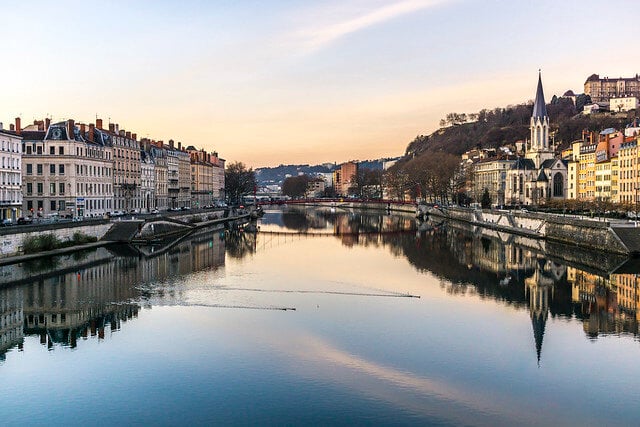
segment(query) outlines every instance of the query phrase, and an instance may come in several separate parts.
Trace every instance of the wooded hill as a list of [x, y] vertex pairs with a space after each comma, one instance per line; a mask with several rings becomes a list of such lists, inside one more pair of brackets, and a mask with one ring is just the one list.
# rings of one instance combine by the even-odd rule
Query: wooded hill
[[[407, 147], [404, 157], [409, 158], [437, 152], [444, 152], [459, 156], [465, 152], [476, 147], [487, 148], [495, 148], [528, 139], [530, 134], [529, 126], [533, 108], [533, 102], [490, 110], [484, 109], [474, 114], [449, 113], [446, 119], [441, 120], [441, 125], [446, 125], [430, 135], [418, 135]], [[611, 127], [621, 129], [635, 117], [636, 112], [622, 113], [600, 113], [588, 115], [579, 114], [570, 98], [558, 98], [554, 96], [547, 106], [551, 131], [559, 150], [567, 148], [572, 141], [580, 139], [583, 130], [598, 131]]]

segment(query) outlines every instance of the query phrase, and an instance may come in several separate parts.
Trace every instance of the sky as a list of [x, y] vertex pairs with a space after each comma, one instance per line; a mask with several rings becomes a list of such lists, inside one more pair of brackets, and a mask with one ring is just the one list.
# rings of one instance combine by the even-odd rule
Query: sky
[[91, 123], [98, 117], [150, 139], [178, 141], [217, 153], [228, 162], [242, 162], [253, 168], [283, 164], [317, 164], [400, 156], [415, 136], [435, 131], [441, 118], [450, 112], [470, 112], [526, 102], [534, 98], [538, 72], [541, 68], [546, 100], [569, 89], [582, 94], [587, 76], [631, 77], [640, 72], [634, 1], [550, 0], [332, 0], [328, 1], [268, 0], [252, 1], [234, 0], [40, 1], [0, 2], [0, 46], [3, 52], [0, 70], [0, 120], [6, 129], [19, 116], [23, 124], [47, 117]]

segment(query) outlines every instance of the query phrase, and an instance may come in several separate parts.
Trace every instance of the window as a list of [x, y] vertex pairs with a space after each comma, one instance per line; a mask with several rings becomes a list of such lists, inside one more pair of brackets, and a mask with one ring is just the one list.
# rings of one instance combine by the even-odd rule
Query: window
[[43, 200], [38, 200], [37, 203], [37, 207], [40, 212], [43, 208]]
[[26, 154], [31, 155], [32, 153], [32, 147], [28, 145], [27, 147], [26, 145]]
[[42, 175], [43, 173], [43, 165], [41, 164], [37, 164], [37, 175]]
[[64, 147], [62, 146], [60, 146], [58, 152], [59, 150], [59, 155], [64, 155]]
[[43, 183], [39, 182], [38, 184], [37, 182], [37, 192], [40, 196], [43, 192]]
[[50, 164], [50, 175], [55, 175], [55, 166], [54, 164]]
[[31, 175], [33, 174], [33, 170], [32, 166], [34, 166], [31, 164], [26, 164], [26, 171], [27, 175]]
[[59, 167], [59, 173], [60, 175], [64, 175], [65, 173], [65, 168], [63, 164], [60, 164]]
[[56, 209], [56, 202], [57, 201], [54, 200], [50, 201], [50, 209], [51, 211], [55, 211]]
[[51, 195], [55, 195], [56, 191], [56, 187], [55, 183], [50, 183], [50, 190], [49, 190]]
[[31, 212], [33, 211], [33, 201], [29, 200], [28, 202], [27, 200], [27, 210]]
[[26, 187], [27, 195], [31, 195], [33, 191], [33, 186], [30, 182], [26, 184]]
[[64, 195], [65, 193], [65, 187], [64, 183], [59, 183], [59, 193], [60, 195]]
[[66, 209], [66, 204], [64, 200], [60, 200], [58, 204], [59, 206], [59, 210], [63, 211], [64, 210]]
[[36, 148], [36, 152], [38, 155], [42, 155], [42, 146], [37, 146]]
[[52, 155], [55, 155], [55, 148], [54, 146], [50, 146], [50, 151], [49, 149], [50, 153], [48, 154]]

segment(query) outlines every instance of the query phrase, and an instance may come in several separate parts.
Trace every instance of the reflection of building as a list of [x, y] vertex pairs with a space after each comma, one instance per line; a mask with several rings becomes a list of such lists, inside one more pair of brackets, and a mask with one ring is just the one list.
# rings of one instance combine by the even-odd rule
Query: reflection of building
[[0, 288], [0, 360], [2, 360], [7, 350], [17, 345], [21, 347], [23, 339], [23, 296], [22, 288], [16, 287], [10, 288]]
[[543, 259], [539, 259], [533, 275], [525, 280], [526, 293], [529, 295], [529, 305], [538, 362], [539, 364], [546, 323], [548, 316], [550, 301], [550, 296], [553, 297], [554, 286], [556, 279], [555, 274], [552, 263]]
[[583, 314], [589, 317], [584, 320], [584, 330], [589, 336], [594, 338], [601, 334], [638, 333], [638, 307], [640, 303], [640, 298], [638, 294], [638, 274], [632, 273], [617, 273], [611, 274], [607, 277], [585, 272], [575, 269], [571, 269], [570, 281], [573, 287], [572, 296], [573, 301], [581, 305]]

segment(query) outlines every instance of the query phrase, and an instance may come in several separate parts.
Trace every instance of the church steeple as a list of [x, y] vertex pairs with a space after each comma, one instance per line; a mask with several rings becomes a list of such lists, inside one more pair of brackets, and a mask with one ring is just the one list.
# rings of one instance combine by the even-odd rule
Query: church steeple
[[534, 106], [532, 118], [542, 118], [547, 117], [547, 113], [543, 90], [541, 79], [541, 73], [539, 70], [539, 76]]
[[530, 125], [530, 131], [531, 135], [530, 146], [526, 156], [534, 161], [536, 168], [540, 168], [540, 165], [547, 159], [553, 158], [553, 154], [549, 145], [549, 119], [547, 112], [540, 72], [539, 70], [539, 76], [536, 93]]

